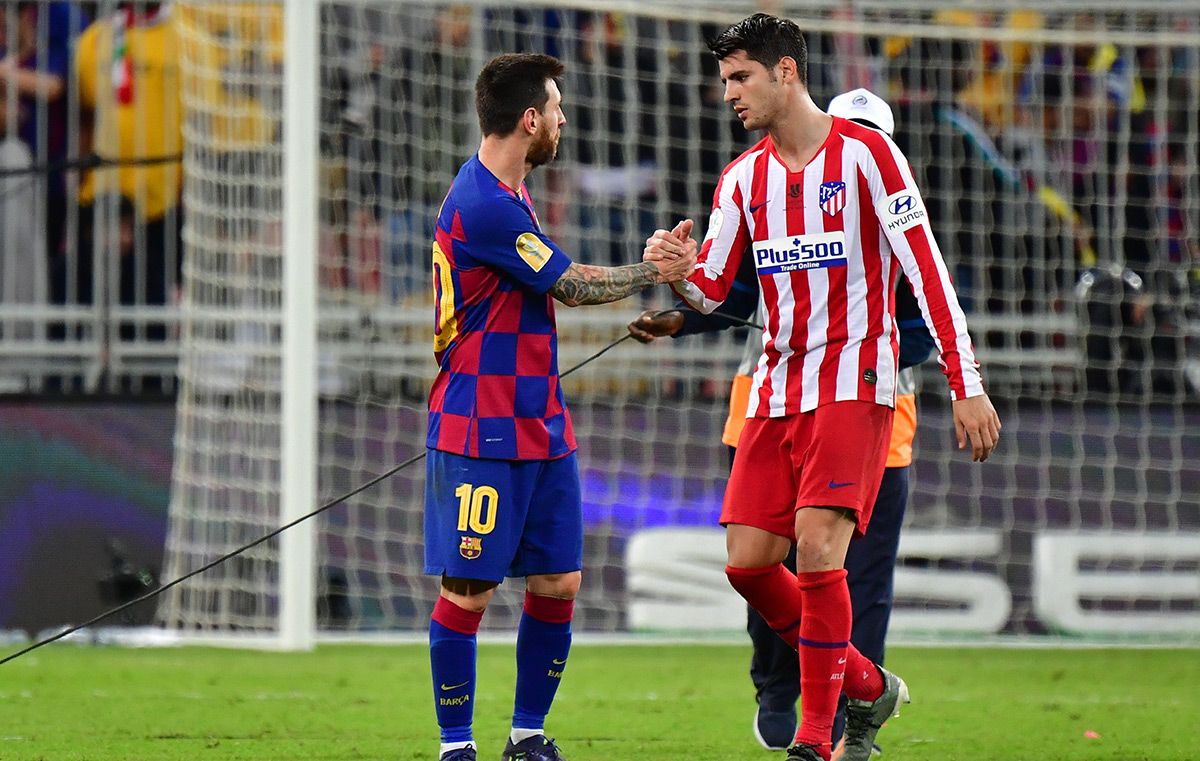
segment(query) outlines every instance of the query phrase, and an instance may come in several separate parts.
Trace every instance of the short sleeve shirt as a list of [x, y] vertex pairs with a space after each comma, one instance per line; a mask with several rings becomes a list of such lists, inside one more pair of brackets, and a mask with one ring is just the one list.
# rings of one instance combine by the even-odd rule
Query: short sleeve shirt
[[572, 425], [562, 397], [557, 364], [557, 338], [553, 300], [548, 292], [572, 262], [541, 230], [525, 186], [513, 190], [500, 181], [475, 156], [461, 167], [438, 215], [433, 250], [433, 283], [435, 302], [434, 353], [440, 368], [429, 399], [428, 447], [470, 457], [511, 460], [547, 460], [565, 456], [576, 448]]

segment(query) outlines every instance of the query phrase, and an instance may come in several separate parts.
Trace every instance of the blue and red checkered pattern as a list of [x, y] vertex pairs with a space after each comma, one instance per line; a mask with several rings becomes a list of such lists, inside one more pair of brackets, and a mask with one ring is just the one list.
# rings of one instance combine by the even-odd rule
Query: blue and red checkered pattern
[[[570, 419], [563, 400], [557, 369], [557, 340], [553, 299], [547, 292], [572, 262], [541, 230], [524, 186], [514, 192], [494, 176], [475, 156], [461, 167], [438, 215], [434, 259], [435, 330], [438, 336], [434, 353], [441, 367], [430, 394], [427, 447], [469, 457], [510, 460], [556, 459], [575, 450], [576, 444]], [[448, 267], [449, 279], [438, 270]], [[452, 295], [453, 314], [447, 314]]]

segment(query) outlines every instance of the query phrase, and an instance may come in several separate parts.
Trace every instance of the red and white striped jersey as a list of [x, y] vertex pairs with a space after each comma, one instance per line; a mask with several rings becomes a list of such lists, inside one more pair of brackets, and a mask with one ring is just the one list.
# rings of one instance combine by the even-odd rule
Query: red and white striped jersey
[[881, 132], [835, 116], [828, 138], [804, 169], [789, 172], [768, 136], [727, 166], [717, 185], [712, 213], [695, 272], [675, 289], [692, 307], [708, 314], [726, 299], [744, 257], [752, 256], [760, 286], [760, 305], [765, 315], [762, 352], [754, 375], [747, 417], [775, 417], [808, 411], [831, 402], [856, 399], [894, 407], [898, 346], [893, 300], [897, 260], [911, 282], [925, 320], [933, 333], [954, 400], [984, 393], [965, 319], [907, 160], [891, 139]]

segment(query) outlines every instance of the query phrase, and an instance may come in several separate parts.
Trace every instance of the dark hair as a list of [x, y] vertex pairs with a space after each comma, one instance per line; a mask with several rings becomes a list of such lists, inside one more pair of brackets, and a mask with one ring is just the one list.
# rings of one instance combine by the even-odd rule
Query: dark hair
[[514, 129], [522, 115], [530, 107], [540, 111], [548, 102], [547, 80], [558, 82], [564, 71], [564, 65], [556, 58], [550, 55], [521, 53], [498, 55], [485, 65], [478, 76], [475, 87], [477, 112], [483, 137], [494, 134], [507, 135]]
[[708, 47], [718, 61], [738, 51], [744, 51], [747, 57], [771, 69], [785, 56], [794, 58], [800, 81], [806, 88], [808, 83], [808, 58], [806, 41], [800, 29], [794, 22], [763, 13], [757, 13], [729, 27], [708, 42]]

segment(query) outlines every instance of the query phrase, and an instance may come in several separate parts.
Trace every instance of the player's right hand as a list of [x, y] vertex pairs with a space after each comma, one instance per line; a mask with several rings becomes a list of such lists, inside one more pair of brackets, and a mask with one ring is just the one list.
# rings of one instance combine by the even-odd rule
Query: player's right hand
[[691, 240], [690, 234], [694, 224], [693, 220], [685, 219], [680, 222], [670, 231], [663, 229], [658, 229], [647, 239], [643, 255], [643, 261], [658, 261], [675, 259], [686, 255], [689, 241], [694, 244]]
[[658, 230], [649, 238], [643, 256], [643, 260], [653, 263], [658, 270], [662, 282], [667, 283], [677, 282], [686, 279], [695, 268], [698, 254], [698, 244], [690, 236], [694, 221], [688, 219], [680, 222], [672, 231]]
[[971, 448], [973, 462], [984, 462], [997, 445], [1000, 435], [1001, 425], [998, 415], [986, 393], [977, 396], [952, 401], [952, 413], [959, 449], [964, 449], [969, 444]]
[[629, 334], [636, 340], [642, 343], [649, 343], [658, 337], [675, 335], [683, 327], [683, 314], [678, 310], [669, 310], [663, 311], [650, 309], [643, 312], [627, 326]]

